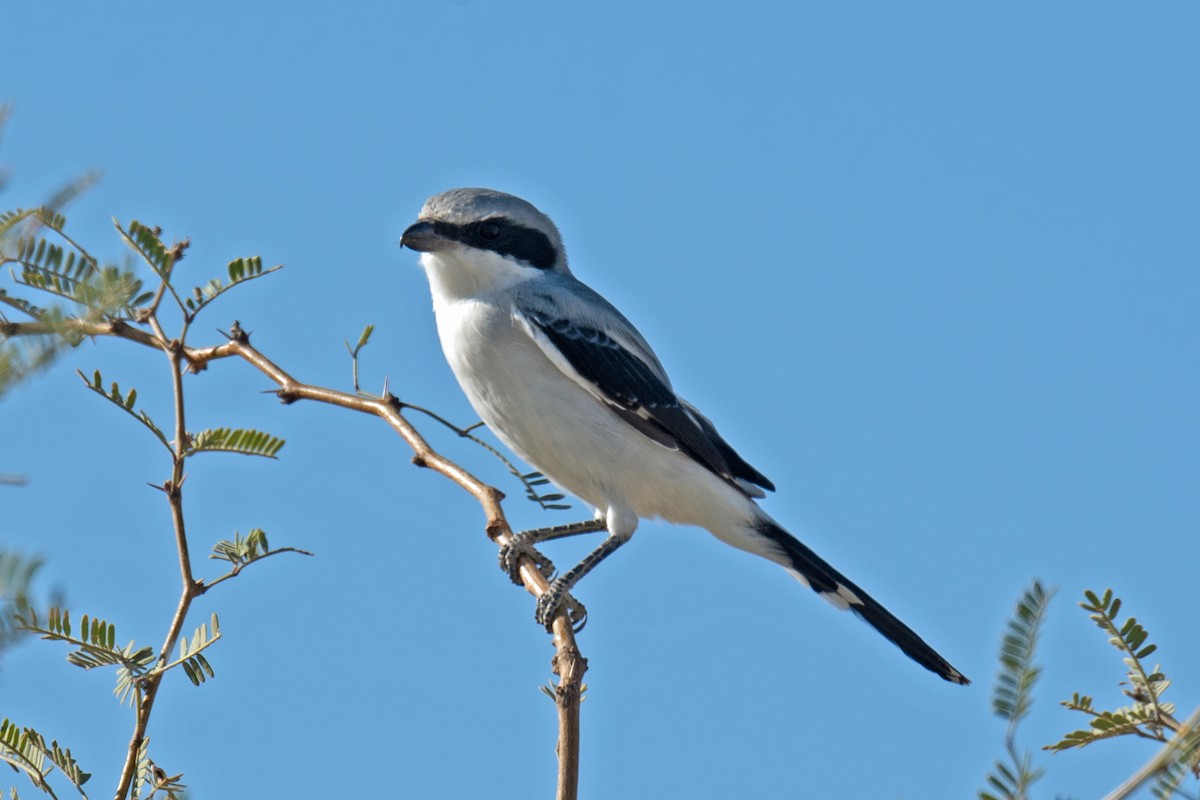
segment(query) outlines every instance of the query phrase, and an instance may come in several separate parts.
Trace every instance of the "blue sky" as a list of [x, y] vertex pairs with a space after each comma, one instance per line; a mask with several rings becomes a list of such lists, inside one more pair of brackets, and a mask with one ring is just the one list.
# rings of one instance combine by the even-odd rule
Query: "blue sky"
[[[1077, 690], [1117, 705], [1121, 662], [1074, 604], [1084, 588], [1114, 587], [1152, 634], [1181, 712], [1200, 704], [1200, 647], [1193, 601], [1200, 516], [1200, 238], [1200, 10], [1194, 4], [1036, 3], [364, 3], [320, 14], [279, 3], [62, 7], [24, 2], [7, 10], [2, 99], [15, 107], [0, 153], [11, 175], [0, 206], [31, 205], [90, 168], [104, 179], [70, 208], [73, 233], [100, 254], [122, 257], [109, 217], [141, 220], [194, 243], [181, 268], [199, 285], [248, 253], [287, 268], [216, 305], [195, 329], [196, 344], [238, 319], [261, 349], [302, 380], [346, 388], [351, 374], [342, 342], [375, 323], [362, 379], [466, 424], [474, 420], [439, 352], [424, 276], [396, 240], [430, 193], [457, 186], [492, 186], [530, 199], [560, 224], [576, 273], [620, 306], [656, 347], [675, 383], [780, 490], [765, 503], [772, 514], [894, 610], [976, 682], [966, 690], [937, 681], [852, 617], [835, 612], [773, 565], [724, 547], [703, 532], [649, 523], [578, 590], [592, 615], [580, 643], [591, 664], [584, 714], [583, 797], [970, 797], [1001, 748], [1003, 727], [987, 706], [998, 640], [1018, 592], [1035, 576], [1061, 588], [1044, 637], [1045, 674], [1021, 743], [1035, 749], [1083, 723], [1055, 704]], [[532, 600], [500, 574], [477, 507], [451, 483], [410, 466], [404, 445], [376, 421], [322, 406], [278, 406], [250, 367], [226, 362], [188, 380], [193, 427], [256, 426], [288, 439], [279, 463], [212, 456], [192, 463], [187, 507], [196, 548], [252, 527], [319, 555], [261, 563], [197, 603], [195, 622], [218, 610], [226, 638], [210, 653], [218, 678], [197, 690], [180, 675], [164, 687], [150, 732], [157, 759], [204, 797], [387, 795], [406, 797], [547, 797], [553, 786], [554, 709], [536, 688], [550, 676], [548, 639], [532, 624]], [[0, 543], [44, 556], [43, 588], [66, 587], [72, 608], [116, 621], [120, 637], [158, 644], [179, 592], [165, 505], [144, 483], [167, 477], [159, 446], [78, 384], [75, 367], [134, 386], [156, 419], [171, 413], [162, 357], [118, 342], [87, 344], [0, 403], [0, 472], [28, 475], [27, 488], [0, 487]], [[131, 721], [109, 696], [110, 677], [69, 668], [56, 646], [30, 644], [7, 654], [0, 677], [0, 711], [70, 745], [102, 794], [113, 786]], [[1098, 796], [1152, 754], [1138, 742], [1051, 757], [1037, 796]], [[435, 446], [509, 492], [513, 524], [530, 527], [587, 515], [538, 513], [487, 454], [416, 418]], [[562, 564], [595, 542], [551, 547]]]

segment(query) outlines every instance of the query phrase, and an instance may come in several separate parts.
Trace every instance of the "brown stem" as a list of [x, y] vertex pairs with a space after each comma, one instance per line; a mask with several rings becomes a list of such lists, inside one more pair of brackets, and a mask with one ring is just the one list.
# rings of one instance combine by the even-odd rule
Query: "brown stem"
[[[193, 599], [204, 591], [193, 577], [182, 504], [182, 487], [184, 480], [184, 464], [188, 445], [182, 384], [184, 349], [178, 340], [167, 341], [153, 317], [151, 321], [156, 335], [155, 344], [165, 351], [169, 359], [172, 377], [175, 417], [175, 435], [171, 477], [163, 488], [168, 500], [176, 541], [182, 584], [180, 600], [160, 651], [159, 666], [165, 665], [177, 642]], [[115, 800], [124, 800], [128, 795], [135, 776], [138, 753], [144, 739], [153, 705], [165, 671], [151, 673], [144, 681], [144, 693], [138, 706], [134, 729], [115, 795]]]
[[1182, 724], [1176, 723], [1175, 734], [1167, 745], [1160, 750], [1138, 771], [1109, 794], [1105, 796], [1105, 800], [1123, 800], [1164, 769], [1181, 755], [1181, 746], [1189, 735], [1200, 725], [1200, 707]]
[[[513, 534], [501, 508], [502, 493], [435, 451], [400, 412], [399, 402], [394, 397], [367, 397], [300, 383], [249, 344], [248, 337], [235, 322], [227, 343], [209, 348], [190, 348], [167, 341], [158, 328], [154, 335], [121, 321], [94, 323], [79, 321], [74, 330], [88, 336], [111, 335], [165, 351], [171, 359], [177, 391], [176, 448], [183, 444], [180, 359], [186, 359], [191, 370], [199, 373], [213, 360], [239, 356], [280, 386], [276, 394], [286, 403], [307, 399], [379, 416], [414, 449], [413, 464], [434, 470], [458, 484], [475, 498], [486, 515], [485, 533], [498, 545], [509, 544]], [[581, 691], [587, 662], [577, 647], [573, 627], [564, 608], [553, 620], [554, 672], [561, 678], [555, 694], [559, 722], [557, 800], [576, 800], [578, 793]], [[173, 648], [192, 599], [205, 589], [191, 578], [180, 504], [172, 502], [172, 511], [175, 521], [185, 588], [163, 650], [164, 654]], [[150, 711], [163, 672], [147, 679], [146, 691], [116, 800], [124, 800], [135, 766], [137, 750], [146, 729]], [[536, 597], [547, 591], [550, 585], [531, 559], [522, 555], [518, 568], [524, 587]], [[6, 323], [0, 332], [7, 336], [56, 333], [62, 329], [49, 330], [37, 323]], [[181, 463], [171, 482], [177, 496], [182, 477]]]
[[[396, 399], [366, 397], [300, 383], [249, 344], [248, 338], [235, 326], [231, 340], [224, 345], [185, 352], [194, 370], [203, 369], [211, 359], [240, 356], [280, 386], [277, 393], [285, 403], [306, 398], [378, 416], [402, 437], [414, 451], [413, 464], [434, 470], [458, 484], [479, 502], [487, 518], [485, 531], [497, 545], [511, 542], [512, 532], [500, 504], [503, 494], [436, 452], [400, 412]], [[560, 680], [555, 693], [559, 724], [557, 800], [576, 800], [578, 793], [580, 734], [580, 706], [583, 677], [588, 665], [577, 646], [572, 625], [564, 609], [551, 623], [556, 654], [552, 663]], [[520, 562], [520, 575], [526, 589], [536, 597], [548, 590], [548, 582], [531, 559], [523, 556]]]
[[560, 613], [553, 623], [556, 654], [553, 660], [554, 668], [560, 679], [555, 694], [559, 731], [559, 738], [556, 750], [558, 758], [558, 782], [556, 796], [557, 800], [576, 800], [578, 793], [580, 739], [580, 708], [582, 697], [583, 677], [587, 668], [587, 661], [582, 655], [575, 644], [572, 627], [565, 615]]
[[61, 322], [52, 323], [39, 321], [29, 322], [12, 322], [0, 320], [0, 335], [5, 337], [79, 334], [86, 336], [98, 336], [109, 335], [130, 340], [157, 349], [165, 348], [153, 335], [133, 326], [122, 320], [98, 322], [91, 322], [81, 319], [71, 319]]

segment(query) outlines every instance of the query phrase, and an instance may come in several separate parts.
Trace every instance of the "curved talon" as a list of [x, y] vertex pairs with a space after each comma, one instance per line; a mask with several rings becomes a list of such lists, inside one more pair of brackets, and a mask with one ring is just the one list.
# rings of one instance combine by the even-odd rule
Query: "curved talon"
[[549, 631], [551, 631], [553, 621], [561, 607], [566, 606], [568, 619], [577, 633], [586, 624], [587, 614], [586, 608], [570, 594], [566, 590], [566, 586], [561, 579], [556, 579], [551, 582], [548, 590], [537, 598], [535, 613], [535, 620]]
[[568, 617], [571, 622], [574, 633], [578, 635], [586, 626], [588, 615], [586, 607], [576, 599], [569, 592], [564, 598], [568, 611]]
[[564, 590], [563, 585], [556, 580], [551, 582], [549, 590], [538, 598], [535, 609], [535, 620], [551, 633], [553, 622], [560, 610], [565, 608], [574, 633], [579, 633], [586, 625], [588, 614], [586, 607], [572, 595]]
[[528, 556], [534, 563], [541, 574], [549, 580], [555, 572], [555, 568], [552, 562], [544, 556], [529, 543], [517, 539], [500, 547], [498, 557], [500, 567], [509, 577], [512, 582], [517, 585], [523, 585], [520, 575], [520, 561], [522, 556]]

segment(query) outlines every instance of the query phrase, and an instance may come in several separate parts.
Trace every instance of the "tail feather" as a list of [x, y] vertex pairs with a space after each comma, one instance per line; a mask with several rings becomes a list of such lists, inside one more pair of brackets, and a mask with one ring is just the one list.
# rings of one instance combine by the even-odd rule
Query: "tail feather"
[[966, 685], [971, 682], [911, 629], [865, 592], [772, 520], [765, 518], [754, 523], [755, 531], [765, 537], [779, 550], [783, 557], [781, 561], [794, 575], [824, 598], [839, 608], [848, 609], [864, 620], [916, 662], [949, 682]]

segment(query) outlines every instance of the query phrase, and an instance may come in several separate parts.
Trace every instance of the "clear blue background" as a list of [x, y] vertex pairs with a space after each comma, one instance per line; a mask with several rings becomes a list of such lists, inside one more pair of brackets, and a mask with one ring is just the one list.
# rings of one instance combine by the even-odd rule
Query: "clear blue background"
[[[1045, 675], [1020, 744], [1035, 749], [1085, 722], [1055, 705], [1076, 690], [1117, 705], [1121, 662], [1074, 604], [1084, 588], [1115, 587], [1151, 632], [1183, 713], [1200, 703], [1195, 581], [1200, 550], [1200, 324], [1200, 8], [1192, 3], [504, 3], [349, 3], [316, 12], [292, 4], [14, 4], [6, 9], [0, 97], [16, 107], [0, 149], [12, 177], [0, 205], [32, 205], [92, 167], [104, 180], [69, 209], [74, 233], [101, 255], [123, 257], [108, 218], [139, 219], [194, 242], [181, 273], [199, 285], [248, 253], [287, 269], [232, 295], [201, 318], [193, 342], [210, 344], [236, 318], [276, 361], [307, 382], [347, 388], [351, 372], [342, 341], [378, 325], [362, 364], [364, 382], [468, 423], [474, 420], [439, 352], [424, 276], [396, 240], [429, 194], [460, 185], [497, 187], [530, 199], [560, 224], [577, 274], [620, 306], [654, 344], [677, 384], [780, 489], [766, 507], [929, 639], [977, 683], [966, 690], [934, 679], [849, 615], [836, 613], [775, 566], [724, 547], [701, 531], [651, 524], [579, 589], [592, 617], [580, 643], [590, 661], [582, 768], [583, 797], [793, 798], [970, 797], [1001, 748], [1003, 727], [987, 706], [998, 640], [1017, 594], [1034, 575], [1061, 588], [1045, 634]], [[257, 426], [288, 439], [279, 463], [210, 455], [192, 462], [186, 503], [196, 550], [252, 526], [319, 555], [263, 562], [196, 604], [194, 623], [219, 610], [225, 637], [210, 654], [218, 678], [197, 690], [178, 674], [163, 689], [151, 728], [153, 754], [203, 797], [550, 797], [554, 774], [554, 708], [536, 689], [549, 677], [549, 639], [532, 623], [532, 599], [500, 574], [476, 504], [445, 479], [409, 466], [407, 448], [378, 421], [319, 405], [279, 406], [249, 366], [227, 361], [188, 381], [192, 427]], [[179, 584], [166, 505], [145, 483], [168, 475], [160, 446], [79, 384], [74, 367], [137, 387], [148, 412], [165, 425], [171, 413], [164, 358], [125, 343], [90, 342], [0, 404], [0, 472], [28, 475], [27, 488], [0, 487], [0, 542], [47, 558], [41, 587], [66, 586], [72, 608], [116, 620], [120, 637], [158, 645], [173, 610]], [[7, 655], [0, 673], [0, 710], [71, 745], [102, 796], [113, 787], [132, 721], [110, 698], [111, 675], [69, 668], [59, 646], [29, 644]], [[1154, 752], [1139, 741], [1051, 757], [1037, 796], [1098, 796]], [[541, 515], [488, 455], [417, 416], [434, 445], [509, 491], [512, 522], [526, 528], [586, 514]], [[565, 564], [591, 542], [550, 549]]]

